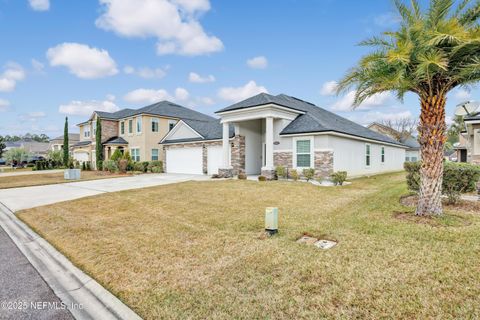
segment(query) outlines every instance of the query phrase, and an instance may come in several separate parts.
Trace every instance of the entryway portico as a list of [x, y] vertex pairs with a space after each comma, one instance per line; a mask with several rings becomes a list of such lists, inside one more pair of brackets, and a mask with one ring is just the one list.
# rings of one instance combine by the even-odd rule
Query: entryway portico
[[223, 125], [222, 146], [222, 165], [219, 170], [220, 176], [232, 176], [235, 169], [231, 162], [229, 129], [231, 125], [235, 128], [235, 137], [243, 137], [245, 142], [244, 162], [244, 167], [235, 171], [242, 171], [248, 174], [261, 174], [269, 178], [273, 177], [274, 173], [274, 144], [276, 139], [280, 139], [279, 134], [284, 127], [305, 112], [270, 103], [247, 108], [222, 111], [217, 113], [220, 117]]

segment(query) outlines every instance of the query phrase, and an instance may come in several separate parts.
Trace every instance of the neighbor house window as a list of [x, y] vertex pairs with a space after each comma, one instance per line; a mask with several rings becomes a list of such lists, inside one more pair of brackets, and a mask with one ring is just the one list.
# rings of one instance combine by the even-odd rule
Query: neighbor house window
[[141, 117], [137, 117], [136, 122], [136, 131], [137, 133], [141, 133], [142, 129], [142, 119]]
[[381, 163], [385, 163], [385, 147], [381, 147]]
[[416, 162], [418, 160], [417, 157], [411, 157], [411, 161], [414, 162]]
[[128, 130], [129, 134], [132, 134], [133, 132], [133, 121], [134, 120], [130, 119], [128, 125]]
[[120, 134], [123, 135], [125, 134], [125, 123], [123, 120], [120, 125]]
[[93, 121], [91, 127], [92, 125], [92, 130], [91, 130], [93, 133], [93, 135], [96, 135], [96, 121]]
[[168, 124], [169, 128], [169, 131], [173, 129], [173, 128], [176, 124], [176, 121], [174, 120], [169, 120]]
[[84, 132], [84, 138], [89, 138], [90, 136], [90, 130], [86, 128]]
[[410, 157], [408, 156], [406, 156], [405, 161], [408, 162], [410, 161]]
[[136, 162], [140, 161], [140, 156], [139, 149], [137, 148], [133, 148], [135, 149], [131, 149], [131, 154], [132, 160]]
[[366, 147], [365, 152], [365, 163], [367, 167], [369, 167], [371, 163], [371, 146], [368, 144], [366, 144], [365, 147]]
[[311, 159], [311, 155], [312, 140], [308, 139], [309, 140], [296, 140], [296, 167], [306, 168], [310, 168], [312, 166]]
[[156, 118], [152, 118], [151, 121], [151, 128], [152, 132], [159, 132], [159, 120]]
[[156, 161], [159, 160], [159, 156], [158, 149], [152, 149], [152, 154], [151, 159], [152, 161]]

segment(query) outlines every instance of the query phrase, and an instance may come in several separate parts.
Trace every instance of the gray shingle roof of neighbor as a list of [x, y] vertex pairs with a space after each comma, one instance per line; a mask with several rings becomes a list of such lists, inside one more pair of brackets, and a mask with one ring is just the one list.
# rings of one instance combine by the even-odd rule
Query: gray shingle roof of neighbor
[[[70, 133], [68, 134], [69, 140], [79, 140], [80, 138], [80, 134], [76, 133]], [[56, 137], [50, 140], [50, 141], [57, 140], [62, 140], [63, 142], [64, 136], [65, 135], [61, 135], [61, 136]]]
[[411, 136], [407, 138], [402, 140], [401, 142], [405, 145], [409, 147], [411, 149], [420, 149], [420, 144], [418, 142], [416, 137]]
[[81, 141], [73, 145], [73, 147], [76, 147], [89, 145], [93, 142], [91, 141]]
[[124, 145], [128, 145], [128, 142], [124, 139], [121, 137], [114, 137], [110, 138], [102, 143], [105, 144]]
[[234, 104], [218, 111], [216, 113], [249, 108], [272, 103], [281, 106], [299, 111], [304, 112], [283, 129], [280, 135], [321, 132], [333, 132], [342, 133], [359, 137], [397, 145], [402, 146], [406, 146], [389, 137], [371, 130], [347, 119], [319, 107], [309, 102], [304, 101], [300, 99], [283, 94], [275, 96], [264, 93], [259, 94]]
[[[223, 132], [223, 126], [217, 118], [211, 121], [202, 121], [186, 119], [183, 119], [184, 122], [203, 137], [203, 138], [198, 137], [194, 138], [185, 139], [167, 140], [163, 141], [163, 144], [173, 143], [190, 142], [209, 140], [217, 140], [222, 138]], [[229, 133], [230, 137], [234, 137], [234, 128], [231, 124], [229, 127]]]
[[106, 112], [100, 111], [95, 111], [100, 118], [114, 120], [116, 120], [141, 114], [148, 114], [168, 117], [181, 119], [185, 119], [205, 121], [212, 121], [216, 119], [209, 116], [188, 108], [179, 105], [168, 101], [162, 101], [139, 109], [123, 109], [113, 113]]

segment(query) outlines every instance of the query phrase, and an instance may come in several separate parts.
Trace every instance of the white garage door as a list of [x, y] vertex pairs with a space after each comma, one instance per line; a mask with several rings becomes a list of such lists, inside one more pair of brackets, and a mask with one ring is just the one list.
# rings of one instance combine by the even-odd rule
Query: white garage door
[[203, 166], [202, 147], [196, 148], [190, 148], [168, 149], [166, 151], [166, 171], [169, 173], [175, 173], [198, 174], [203, 174]]
[[89, 156], [87, 152], [75, 152], [74, 155], [74, 159], [81, 162], [88, 161], [89, 161]]
[[208, 175], [218, 174], [218, 170], [222, 163], [222, 147], [220, 146], [211, 146], [207, 148], [207, 167]]

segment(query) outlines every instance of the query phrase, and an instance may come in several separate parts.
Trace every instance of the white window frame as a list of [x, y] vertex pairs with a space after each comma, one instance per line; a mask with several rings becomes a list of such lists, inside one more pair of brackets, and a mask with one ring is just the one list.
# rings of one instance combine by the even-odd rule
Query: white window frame
[[140, 116], [141, 117], [136, 117], [136, 122], [135, 120], [136, 128], [136, 132], [137, 134], [141, 134], [142, 132], [142, 125], [143, 125], [142, 121], [142, 117]]
[[[168, 120], [168, 130], [169, 132], [174, 128], [177, 123], [177, 121], [175, 120]], [[173, 124], [173, 125], [171, 128], [170, 126]]]
[[[156, 161], [160, 160], [160, 155], [159, 150], [158, 148], [155, 148], [151, 149], [151, 161]], [[157, 159], [153, 159], [153, 151], [156, 150], [157, 152]]]
[[[159, 119], [157, 118], [151, 118], [151, 132], [158, 133], [159, 131], [160, 126]], [[153, 129], [153, 124], [156, 123], [157, 125], [157, 129], [155, 132]]]
[[84, 138], [89, 138], [90, 136], [90, 128], [86, 128], [88, 127], [87, 125], [84, 129]]
[[[370, 168], [372, 163], [372, 148], [371, 144], [367, 143], [365, 145], [364, 156], [364, 160], [365, 166], [366, 168]], [[369, 160], [368, 161], [369, 163], [367, 164], [367, 156]], [[368, 152], [367, 154], [367, 150], [368, 148]]]
[[91, 132], [93, 132], [94, 137], [96, 134], [96, 121], [92, 121], [91, 128], [92, 129]]
[[[125, 135], [125, 121], [121, 121], [120, 124], [120, 134], [121, 136]], [[122, 133], [122, 129], [123, 127], [123, 131]]]
[[381, 146], [381, 153], [380, 158], [382, 166], [384, 163], [385, 165], [386, 157], [386, 151], [385, 146]]
[[[130, 153], [131, 157], [134, 162], [139, 162], [141, 161], [140, 156], [140, 148], [136, 147], [132, 147], [134, 148], [130, 148]], [[135, 159], [138, 157], [138, 160]], [[135, 153], [134, 151], [135, 149]]]
[[[307, 136], [303, 137], [297, 137], [293, 138], [293, 153], [292, 151], [293, 157], [293, 167], [297, 169], [304, 169], [313, 168], [315, 167], [314, 160], [314, 137], [312, 136]], [[301, 167], [297, 166], [297, 141], [303, 141], [305, 140], [309, 140], [310, 142], [310, 167]]]

